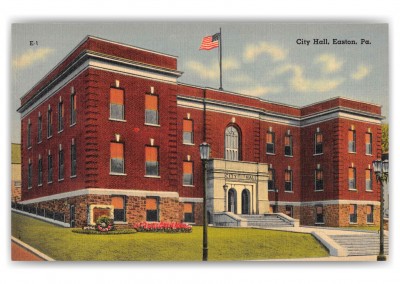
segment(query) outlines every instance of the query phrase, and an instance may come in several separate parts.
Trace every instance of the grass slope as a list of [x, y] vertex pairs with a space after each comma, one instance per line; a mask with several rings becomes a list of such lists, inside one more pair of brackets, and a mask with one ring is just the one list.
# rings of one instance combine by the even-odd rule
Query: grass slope
[[[174, 234], [164, 233], [140, 233], [124, 235], [88, 235], [72, 233], [72, 229], [63, 228], [29, 217], [12, 212], [12, 235], [18, 238], [53, 258], [57, 260], [74, 261], [86, 260], [151, 261], [201, 261], [202, 255], [202, 226], [195, 226], [192, 233], [178, 233]], [[310, 234], [303, 234], [245, 228], [218, 228], [210, 227], [208, 231], [209, 251], [209, 261], [245, 260], [293, 258], [321, 257], [328, 256], [327, 251]]]

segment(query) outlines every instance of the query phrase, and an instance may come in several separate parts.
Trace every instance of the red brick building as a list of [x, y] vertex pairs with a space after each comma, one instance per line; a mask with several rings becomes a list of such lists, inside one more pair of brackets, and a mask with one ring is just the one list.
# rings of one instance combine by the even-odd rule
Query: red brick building
[[230, 212], [239, 215], [281, 212], [300, 220], [300, 224], [311, 225], [341, 226], [375, 224], [379, 222], [379, 188], [372, 175], [372, 161], [380, 156], [381, 126], [381, 106], [339, 97], [300, 108], [272, 102], [255, 97], [185, 84], [177, 81], [182, 72], [177, 71], [177, 57], [93, 37], [87, 37], [21, 99], [22, 140], [22, 204], [31, 207], [44, 216], [50, 213], [62, 215], [61, 222], [76, 226], [83, 226], [94, 221], [100, 214], [109, 214], [120, 224], [131, 224], [142, 221], [181, 221], [201, 224], [202, 214], [203, 180], [199, 146], [204, 140], [212, 146], [207, 187], [211, 222], [215, 213]]

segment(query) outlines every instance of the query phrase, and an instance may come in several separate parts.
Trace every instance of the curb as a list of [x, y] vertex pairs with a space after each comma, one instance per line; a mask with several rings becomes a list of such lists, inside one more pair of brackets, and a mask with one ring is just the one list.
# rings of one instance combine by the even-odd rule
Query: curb
[[55, 260], [39, 251], [36, 249], [27, 244], [12, 236], [11, 237], [11, 241], [14, 242], [19, 245], [26, 249], [32, 253], [46, 261], [55, 261]]

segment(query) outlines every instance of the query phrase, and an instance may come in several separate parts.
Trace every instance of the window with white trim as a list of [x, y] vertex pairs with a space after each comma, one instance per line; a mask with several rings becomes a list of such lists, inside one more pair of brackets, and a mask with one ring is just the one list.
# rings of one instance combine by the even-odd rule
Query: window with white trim
[[124, 165], [124, 143], [112, 142], [110, 144], [110, 173], [122, 174], [125, 172]]
[[365, 185], [366, 191], [372, 191], [372, 170], [370, 169], [366, 169], [365, 172]]
[[117, 120], [124, 120], [125, 116], [124, 111], [124, 102], [125, 98], [124, 94], [124, 90], [122, 89], [112, 87], [111, 89], [110, 87], [110, 119]]
[[275, 152], [275, 133], [271, 131], [268, 131], [266, 135], [266, 153], [269, 154], [274, 154]]
[[315, 172], [315, 191], [322, 191], [324, 188], [323, 171], [322, 169], [316, 169]]
[[148, 124], [155, 125], [159, 125], [159, 99], [157, 95], [151, 94], [146, 94], [145, 97], [145, 123]]
[[322, 154], [323, 152], [323, 135], [324, 134], [316, 132], [318, 133], [315, 133], [315, 149], [314, 153], [317, 154]]
[[365, 141], [366, 155], [372, 155], [372, 133], [365, 133]]
[[353, 153], [357, 152], [356, 151], [356, 131], [354, 130], [348, 130], [348, 152]]
[[348, 170], [348, 186], [350, 190], [352, 190], [356, 189], [356, 168], [352, 167], [351, 166]]
[[237, 161], [239, 160], [240, 150], [240, 141], [239, 132], [237, 128], [233, 126], [228, 126], [225, 131], [225, 158], [226, 160]]
[[285, 191], [288, 192], [292, 192], [293, 190], [293, 184], [292, 179], [293, 181], [293, 175], [292, 170], [287, 170], [289, 169], [285, 170]]
[[77, 158], [76, 147], [76, 143], [75, 139], [72, 139], [71, 145], [70, 158], [71, 173], [71, 177], [75, 177], [77, 174]]

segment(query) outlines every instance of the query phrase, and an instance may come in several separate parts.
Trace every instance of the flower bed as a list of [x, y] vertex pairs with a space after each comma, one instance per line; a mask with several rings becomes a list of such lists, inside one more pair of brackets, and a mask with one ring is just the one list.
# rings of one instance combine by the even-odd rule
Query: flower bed
[[192, 231], [192, 226], [189, 225], [184, 223], [170, 222], [160, 222], [156, 223], [140, 222], [142, 223], [137, 223], [132, 227], [139, 232], [159, 232], [176, 233], [180, 232], [185, 233], [191, 233]]
[[93, 229], [88, 229], [84, 228], [82, 229], [73, 229], [72, 232], [75, 233], [81, 234], [85, 234], [106, 235], [110, 235], [127, 234], [133, 234], [137, 232], [135, 229], [128, 229], [116, 230], [104, 232]]
[[98, 218], [96, 222], [96, 230], [102, 232], [106, 232], [114, 230], [113, 221], [106, 216], [102, 216]]

